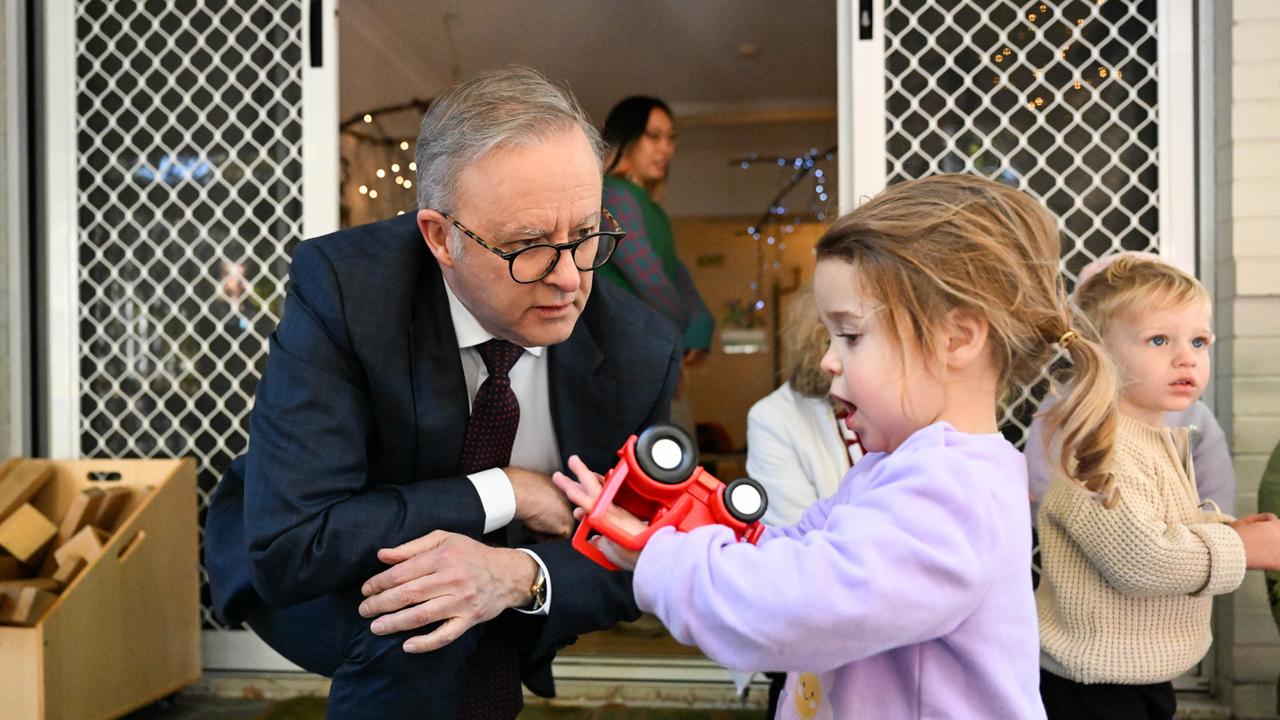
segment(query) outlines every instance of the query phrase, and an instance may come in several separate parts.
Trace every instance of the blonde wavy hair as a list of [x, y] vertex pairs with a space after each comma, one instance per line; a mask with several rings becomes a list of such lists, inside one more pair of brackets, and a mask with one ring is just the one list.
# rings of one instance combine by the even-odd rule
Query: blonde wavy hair
[[925, 358], [939, 356], [934, 341], [951, 311], [963, 309], [987, 321], [992, 355], [1006, 394], [1033, 380], [1045, 365], [1059, 340], [1070, 355], [1076, 378], [1049, 423], [1060, 430], [1063, 443], [1060, 464], [1064, 473], [1092, 490], [1104, 492], [1110, 487], [1110, 463], [1116, 428], [1117, 372], [1097, 339], [1071, 311], [1059, 271], [1060, 236], [1053, 216], [1028, 195], [999, 183], [969, 175], [940, 175], [895, 184], [832, 224], [817, 245], [817, 260], [841, 260], [853, 264], [866, 291], [883, 302], [885, 324], [905, 346], [910, 342]]
[[1099, 337], [1104, 337], [1108, 327], [1114, 318], [1146, 309], [1159, 308], [1177, 308], [1200, 302], [1207, 303], [1211, 301], [1208, 292], [1196, 278], [1152, 255], [1126, 254], [1118, 257], [1104, 268], [1086, 279], [1076, 290], [1072, 297], [1073, 302], [1092, 324]]
[[807, 283], [792, 294], [783, 318], [780, 337], [781, 351], [781, 379], [789, 383], [796, 392], [807, 397], [824, 398], [828, 396], [832, 377], [821, 370], [820, 363], [829, 346], [830, 338], [819, 317], [812, 284]]

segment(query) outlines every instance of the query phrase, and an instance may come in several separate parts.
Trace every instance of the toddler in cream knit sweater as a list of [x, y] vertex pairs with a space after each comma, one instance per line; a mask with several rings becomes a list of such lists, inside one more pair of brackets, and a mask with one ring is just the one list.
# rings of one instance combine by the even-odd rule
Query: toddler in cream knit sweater
[[1268, 513], [1235, 520], [1213, 508], [1203, 509], [1196, 488], [1186, 429], [1162, 426], [1163, 413], [1184, 410], [1201, 395], [1209, 378], [1209, 347], [1213, 340], [1209, 296], [1192, 276], [1153, 258], [1121, 257], [1076, 290], [1076, 303], [1118, 367], [1121, 386], [1116, 404], [1097, 411], [1114, 416], [1113, 433], [1101, 433], [1092, 459], [1108, 471], [1085, 484], [1058, 473], [1038, 513], [1043, 570], [1037, 600], [1041, 640], [1041, 692], [1049, 718], [1172, 718], [1176, 706], [1171, 680], [1197, 663], [1209, 648], [1212, 595], [1232, 592], [1242, 581], [1246, 567], [1274, 567], [1280, 546], [1280, 521]]

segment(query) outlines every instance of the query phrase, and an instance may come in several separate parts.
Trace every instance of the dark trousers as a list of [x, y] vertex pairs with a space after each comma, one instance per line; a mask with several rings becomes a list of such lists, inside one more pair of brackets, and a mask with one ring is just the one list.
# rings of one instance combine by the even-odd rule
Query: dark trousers
[[393, 720], [399, 718], [454, 718], [457, 713], [456, 702], [466, 661], [473, 653], [484, 626], [473, 628], [453, 643], [431, 653], [406, 654], [401, 645], [410, 637], [427, 633], [437, 625], [388, 636], [375, 636], [370, 630], [371, 620], [360, 617], [357, 608], [362, 598], [357, 590], [327, 596], [285, 609], [262, 608], [251, 615], [247, 623], [270, 647], [308, 671], [332, 678], [326, 717], [342, 720]]
[[765, 720], [772, 720], [776, 715], [780, 697], [785, 685], [786, 677], [786, 673], [778, 672], [766, 672], [765, 675], [770, 681], [770, 686], [768, 691], [767, 708]]
[[1047, 716], [1051, 720], [1172, 720], [1176, 710], [1176, 698], [1171, 682], [1143, 685], [1103, 684], [1082, 684], [1060, 677], [1042, 669], [1040, 690]]

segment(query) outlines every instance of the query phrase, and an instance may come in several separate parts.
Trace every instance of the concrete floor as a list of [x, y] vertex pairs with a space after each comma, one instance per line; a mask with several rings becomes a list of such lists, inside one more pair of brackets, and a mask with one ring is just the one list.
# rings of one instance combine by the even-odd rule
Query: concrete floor
[[[310, 697], [279, 701], [239, 699], [181, 694], [126, 716], [126, 720], [323, 720], [323, 702], [321, 698]], [[758, 709], [734, 710], [656, 708], [629, 707], [617, 704], [606, 704], [599, 707], [567, 707], [547, 705], [528, 705], [520, 715], [521, 720], [761, 720], [764, 712]], [[1189, 720], [1228, 720], [1231, 712], [1223, 706], [1203, 697], [1180, 697], [1178, 718]]]
[[267, 700], [248, 700], [199, 696], [190, 696], [179, 694], [125, 716], [125, 720], [254, 720], [262, 716], [275, 702]]
[[[298, 698], [283, 701], [251, 700], [185, 695], [181, 694], [126, 716], [126, 720], [323, 720], [323, 700], [319, 698]], [[635, 708], [613, 704], [594, 708], [529, 705], [520, 714], [520, 720], [761, 720], [764, 712], [758, 710], [715, 710], [707, 709]]]

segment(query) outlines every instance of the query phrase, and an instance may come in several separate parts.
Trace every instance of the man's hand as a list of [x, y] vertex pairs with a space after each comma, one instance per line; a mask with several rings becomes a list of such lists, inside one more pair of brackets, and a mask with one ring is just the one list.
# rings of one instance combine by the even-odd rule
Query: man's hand
[[565, 497], [556, 487], [549, 476], [519, 467], [508, 467], [503, 469], [510, 480], [515, 499], [515, 520], [520, 521], [528, 530], [543, 536], [562, 538], [568, 537], [573, 527], [571, 508]]
[[[591, 510], [602, 491], [602, 477], [589, 469], [577, 455], [569, 457], [569, 466], [577, 478], [577, 482], [559, 471], [551, 477], [555, 484], [575, 506], [573, 518], [581, 519]], [[624, 569], [634, 570], [640, 552], [627, 550], [602, 535], [591, 540], [613, 564]], [[647, 525], [628, 511], [612, 504], [606, 512], [614, 524], [632, 534], [643, 532]]]
[[1229, 524], [1240, 536], [1246, 552], [1246, 566], [1251, 569], [1280, 570], [1280, 521], [1272, 513], [1260, 513], [1246, 517]]
[[403, 645], [405, 652], [416, 653], [433, 651], [451, 643], [473, 626], [491, 619], [507, 608], [526, 606], [532, 601], [530, 589], [537, 572], [536, 561], [522, 551], [490, 547], [465, 536], [438, 530], [395, 548], [378, 550], [378, 558], [392, 567], [368, 580], [361, 589], [366, 598], [358, 609], [363, 618], [379, 616], [370, 627], [375, 635], [385, 635], [421, 627], [439, 621], [445, 621], [431, 633], [410, 638]]

